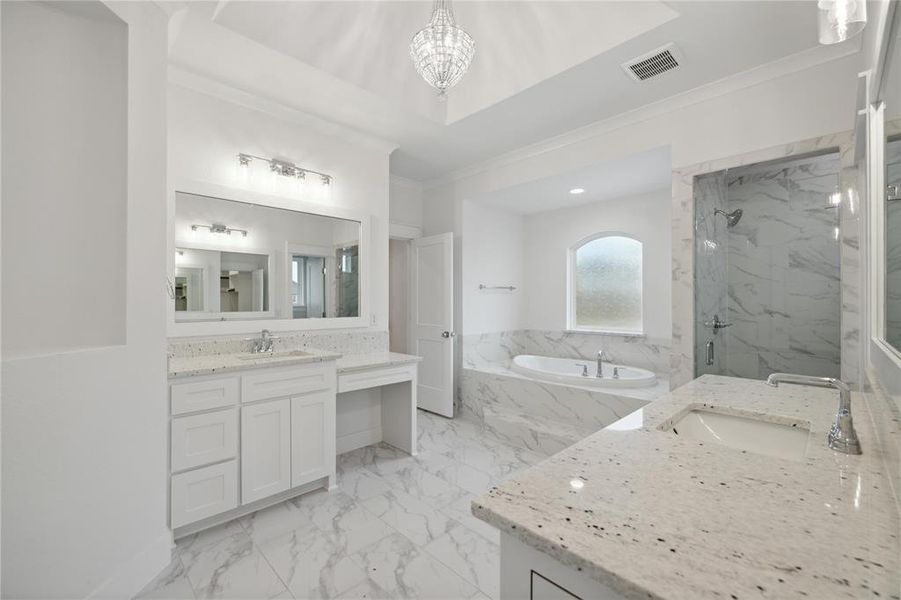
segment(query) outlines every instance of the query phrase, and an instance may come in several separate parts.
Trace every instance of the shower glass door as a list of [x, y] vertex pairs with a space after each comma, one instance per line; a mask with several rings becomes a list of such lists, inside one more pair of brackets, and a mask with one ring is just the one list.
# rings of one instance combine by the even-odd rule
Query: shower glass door
[[837, 152], [764, 163], [702, 175], [695, 179], [695, 281], [695, 376], [711, 373], [762, 380], [775, 371], [834, 377], [840, 377], [840, 320], [841, 308], [838, 180], [840, 165]]

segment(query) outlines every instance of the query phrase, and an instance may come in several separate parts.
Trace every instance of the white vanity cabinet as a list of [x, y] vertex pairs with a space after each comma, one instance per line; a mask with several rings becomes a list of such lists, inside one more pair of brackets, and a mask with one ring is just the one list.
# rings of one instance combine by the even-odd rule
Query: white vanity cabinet
[[336, 401], [335, 388], [312, 392], [291, 398], [291, 438], [292, 442], [291, 465], [291, 486], [296, 487], [304, 485], [321, 478], [333, 476], [335, 468], [336, 446]]
[[334, 360], [289, 366], [257, 367], [225, 374], [171, 379], [170, 386], [170, 523], [177, 537], [236, 517], [309, 490], [333, 485], [335, 474], [335, 430], [337, 374]]

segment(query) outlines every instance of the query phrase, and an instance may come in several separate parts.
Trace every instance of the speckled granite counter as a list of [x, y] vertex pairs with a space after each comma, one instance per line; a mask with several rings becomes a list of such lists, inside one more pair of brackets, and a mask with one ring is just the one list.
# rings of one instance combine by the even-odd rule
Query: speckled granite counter
[[[856, 457], [831, 452], [824, 443], [839, 398], [835, 391], [788, 385], [773, 389], [758, 381], [704, 375], [645, 407], [636, 429], [612, 428], [601, 431], [496, 487], [472, 503], [472, 514], [536, 549], [628, 597], [674, 599], [818, 598], [899, 597], [899, 519], [878, 448], [874, 447], [871, 419], [860, 396], [855, 394], [853, 411], [864, 454]], [[682, 438], [657, 428], [681, 410], [697, 406], [762, 416], [768, 414], [811, 426], [806, 460], [800, 462], [777, 459]]]
[[419, 362], [422, 360], [419, 356], [390, 352], [374, 352], [376, 353], [353, 354], [342, 356], [337, 362], [337, 370], [339, 373], [371, 368], [378, 367], [384, 367]]
[[288, 366], [341, 359], [342, 354], [309, 348], [305, 348], [301, 351], [276, 352], [271, 355], [262, 355], [258, 358], [248, 358], [251, 354], [247, 352], [237, 353], [201, 355], [169, 358], [169, 379], [216, 374], [224, 372], [271, 366]]

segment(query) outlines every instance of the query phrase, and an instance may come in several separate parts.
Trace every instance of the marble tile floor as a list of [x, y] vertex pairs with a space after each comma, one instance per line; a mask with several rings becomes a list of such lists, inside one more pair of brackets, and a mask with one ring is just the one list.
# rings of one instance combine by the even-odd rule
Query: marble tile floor
[[529, 450], [512, 447], [466, 417], [450, 420], [419, 411], [419, 456], [411, 457], [386, 445], [369, 446], [338, 457], [338, 489], [331, 492], [319, 490], [178, 541], [173, 561], [168, 568], [137, 597], [142, 599], [271, 598], [320, 599], [330, 598], [499, 599], [499, 533], [470, 514], [470, 500], [503, 479], [545, 458]]

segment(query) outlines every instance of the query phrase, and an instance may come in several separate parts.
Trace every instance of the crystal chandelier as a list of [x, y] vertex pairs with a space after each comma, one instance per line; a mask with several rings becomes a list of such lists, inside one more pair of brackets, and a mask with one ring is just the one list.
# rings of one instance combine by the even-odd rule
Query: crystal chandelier
[[450, 0], [436, 0], [431, 20], [427, 26], [413, 36], [410, 46], [411, 57], [418, 73], [431, 85], [437, 89], [439, 97], [445, 96], [447, 89], [455, 85], [467, 71], [474, 55], [475, 45], [473, 38], [464, 30], [456, 26], [453, 11], [450, 5]]
[[820, 44], [829, 45], [843, 42], [857, 35], [863, 30], [867, 23], [866, 6], [866, 0], [818, 0], [818, 18], [819, 40]]

